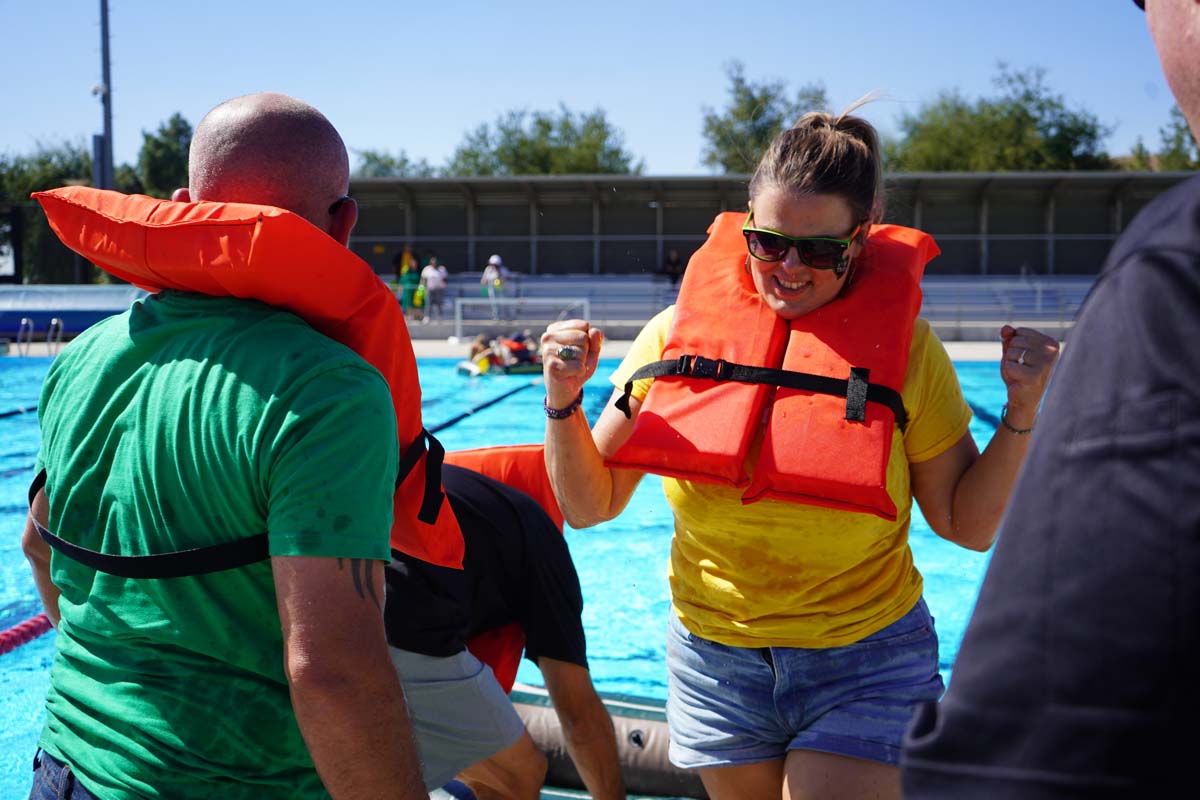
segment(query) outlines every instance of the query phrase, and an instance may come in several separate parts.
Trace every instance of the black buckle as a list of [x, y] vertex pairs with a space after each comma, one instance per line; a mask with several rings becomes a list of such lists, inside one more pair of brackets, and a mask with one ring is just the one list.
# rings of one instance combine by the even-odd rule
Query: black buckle
[[681, 355], [679, 359], [679, 374], [695, 378], [708, 379], [716, 381], [721, 381], [729, 379], [731, 372], [731, 365], [723, 359], [710, 359], [696, 355]]

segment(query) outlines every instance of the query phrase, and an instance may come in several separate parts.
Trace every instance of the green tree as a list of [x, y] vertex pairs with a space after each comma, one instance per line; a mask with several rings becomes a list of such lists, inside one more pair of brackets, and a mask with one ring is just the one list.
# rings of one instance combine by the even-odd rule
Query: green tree
[[1161, 149], [1157, 155], [1158, 169], [1166, 171], [1186, 171], [1200, 168], [1200, 149], [1180, 108], [1176, 105], [1172, 107], [1167, 125], [1160, 129]]
[[[76, 256], [58, 243], [40, 211], [30, 200], [30, 194], [71, 184], [91, 184], [92, 160], [88, 149], [80, 142], [64, 142], [51, 145], [38, 143], [32, 155], [0, 155], [0, 203], [13, 205], [21, 220], [21, 270], [25, 281], [31, 283], [69, 283], [76, 279], [79, 262]], [[7, 242], [8, 231], [0, 229], [0, 236]], [[87, 267], [88, 276], [92, 277], [93, 271]]]
[[752, 172], [771, 141], [806, 111], [828, 109], [829, 103], [824, 86], [819, 83], [807, 84], [798, 90], [793, 101], [788, 97], [786, 84], [780, 80], [771, 80], [755, 83], [746, 78], [743, 64], [737, 60], [727, 65], [726, 72], [730, 82], [730, 101], [722, 112], [704, 107], [703, 135], [707, 143], [702, 152], [702, 164], [729, 174], [739, 174]]
[[1124, 161], [1123, 168], [1130, 171], [1138, 171], [1143, 172], [1155, 170], [1155, 156], [1146, 146], [1141, 138], [1139, 137], [1131, 150], [1130, 156]]
[[486, 123], [467, 133], [443, 170], [444, 175], [538, 175], [565, 174], [640, 174], [644, 166], [623, 146], [623, 134], [609, 123], [602, 109], [586, 113], [576, 113], [561, 105], [557, 112], [508, 111], [492, 125]]
[[[128, 164], [120, 164], [115, 168], [114, 178], [116, 186], [116, 190], [128, 194], [146, 194], [146, 190], [135, 168]], [[186, 182], [180, 185], [186, 185]]]
[[424, 159], [413, 160], [409, 158], [405, 151], [401, 150], [395, 155], [383, 150], [366, 149], [353, 151], [360, 161], [354, 172], [354, 176], [360, 178], [421, 177], [433, 177], [436, 170]]
[[90, 184], [92, 173], [92, 157], [83, 143], [65, 141], [54, 145], [37, 144], [33, 154], [26, 156], [0, 155], [0, 200], [16, 203], [28, 202], [31, 193], [56, 188], [69, 184]]
[[1037, 68], [1014, 72], [1002, 63], [995, 82], [999, 95], [970, 101], [954, 90], [942, 91], [934, 101], [922, 105], [915, 113], [902, 115], [899, 124], [902, 137], [887, 148], [890, 168], [905, 171], [1014, 171], [1111, 169], [1112, 161], [1101, 145], [1112, 130], [1087, 110], [1070, 108], [1062, 96], [1052, 92], [1045, 82], [1045, 69]]
[[177, 111], [153, 133], [143, 131], [143, 143], [138, 156], [136, 175], [141, 184], [144, 193], [155, 197], [168, 198], [175, 188], [188, 186], [188, 153], [193, 133], [192, 125]]

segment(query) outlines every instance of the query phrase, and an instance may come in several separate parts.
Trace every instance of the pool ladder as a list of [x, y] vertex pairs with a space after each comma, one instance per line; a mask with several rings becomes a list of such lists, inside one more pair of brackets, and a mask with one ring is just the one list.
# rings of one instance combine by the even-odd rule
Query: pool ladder
[[[35, 335], [35, 325], [32, 319], [25, 317], [20, 322], [16, 343], [19, 356], [27, 356]], [[47, 329], [45, 339], [49, 355], [56, 355], [62, 344], [63, 332], [63, 321], [56, 317], [51, 319]]]

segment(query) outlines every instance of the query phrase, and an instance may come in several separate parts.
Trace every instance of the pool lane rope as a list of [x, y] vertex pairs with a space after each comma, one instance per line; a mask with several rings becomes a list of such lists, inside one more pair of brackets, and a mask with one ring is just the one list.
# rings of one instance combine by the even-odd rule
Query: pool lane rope
[[[29, 406], [24, 406], [0, 412], [0, 419], [17, 417], [27, 414], [37, 412], [37, 404]], [[33, 467], [29, 467], [11, 468], [10, 469], [0, 470], [0, 479], [7, 478], [27, 471]], [[10, 454], [15, 456], [16, 454]]]
[[512, 389], [479, 404], [449, 419], [429, 428], [429, 433], [437, 433], [450, 427], [470, 416], [502, 401], [524, 390], [541, 384], [544, 380], [540, 376], [527, 383], [522, 384]]
[[999, 427], [1001, 422], [1000, 417], [973, 403], [968, 403], [974, 414], [984, 422], [991, 425], [994, 429]]
[[27, 643], [41, 636], [53, 627], [45, 613], [41, 613], [21, 623], [0, 633], [0, 655], [7, 653], [22, 645]]

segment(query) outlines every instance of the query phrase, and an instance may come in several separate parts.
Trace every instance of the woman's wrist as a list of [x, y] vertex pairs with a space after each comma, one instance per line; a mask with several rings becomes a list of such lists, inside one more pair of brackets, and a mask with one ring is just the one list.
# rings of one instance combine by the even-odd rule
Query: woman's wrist
[[574, 400], [567, 404], [562, 405], [552, 404], [548, 393], [543, 404], [546, 416], [550, 419], [565, 419], [573, 416], [577, 409], [581, 406], [583, 398], [583, 390], [582, 387]]
[[1006, 404], [1002, 408], [1000, 419], [1003, 427], [1013, 434], [1024, 435], [1031, 433], [1035, 425], [1037, 415], [1036, 410], [1028, 413], [1010, 409], [1010, 405]]

